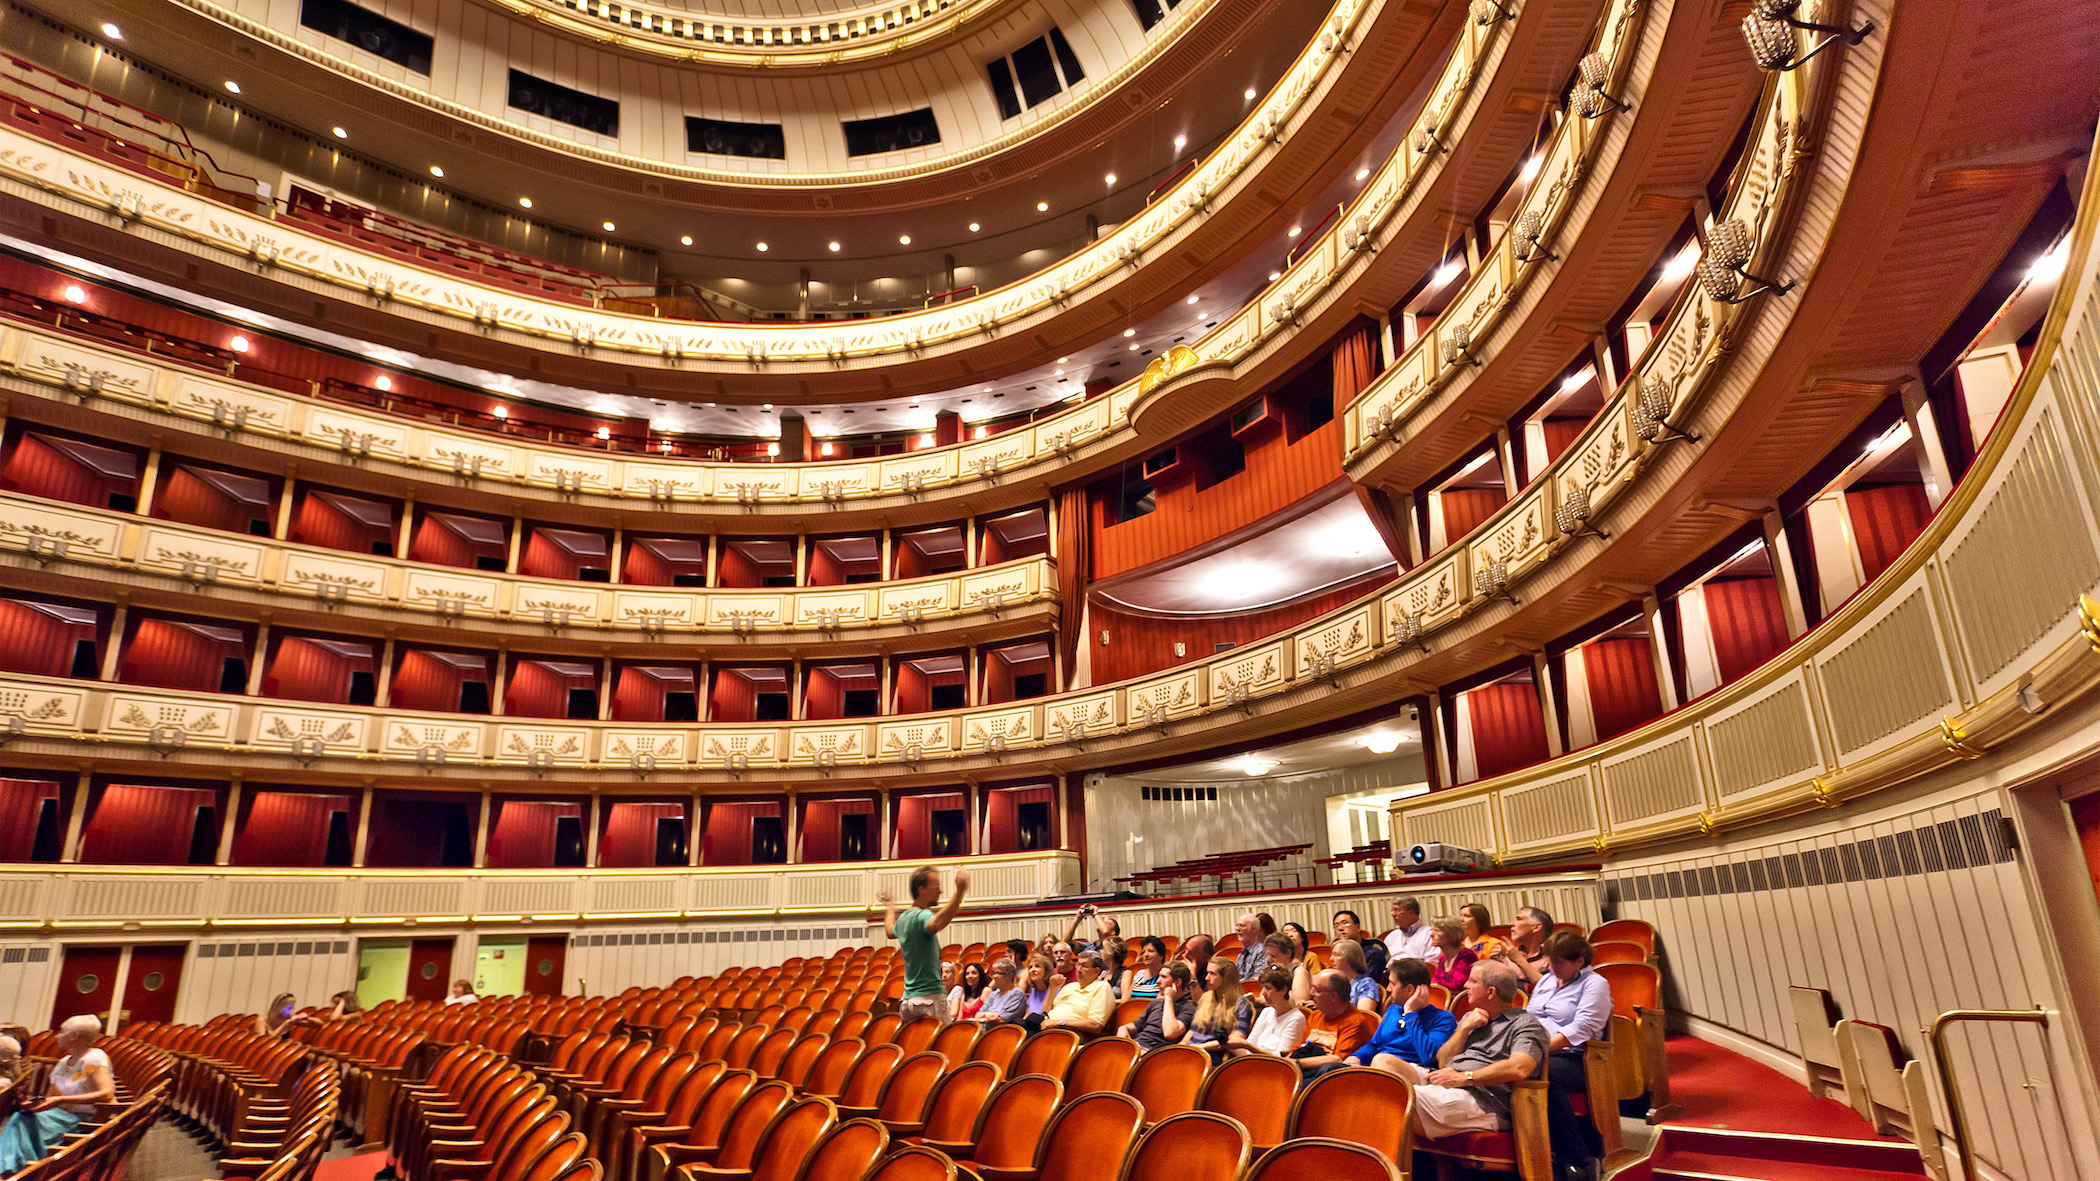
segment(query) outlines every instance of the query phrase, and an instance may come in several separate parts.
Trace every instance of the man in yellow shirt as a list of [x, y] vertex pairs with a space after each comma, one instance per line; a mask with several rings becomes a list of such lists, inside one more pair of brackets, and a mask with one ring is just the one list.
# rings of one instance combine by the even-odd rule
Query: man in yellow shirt
[[1099, 951], [1088, 951], [1076, 956], [1078, 982], [1060, 984], [1055, 976], [1051, 982], [1057, 986], [1040, 1028], [1070, 1028], [1084, 1039], [1100, 1035], [1108, 1029], [1113, 1017], [1115, 999], [1105, 975], [1105, 960]]

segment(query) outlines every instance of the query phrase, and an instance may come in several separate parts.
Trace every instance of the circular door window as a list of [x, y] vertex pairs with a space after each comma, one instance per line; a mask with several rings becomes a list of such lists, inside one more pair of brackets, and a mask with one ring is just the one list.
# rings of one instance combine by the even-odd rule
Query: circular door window
[[92, 973], [84, 973], [76, 979], [75, 987], [77, 992], [84, 994], [94, 993], [100, 986], [99, 976]]
[[425, 962], [420, 969], [420, 976], [425, 980], [434, 979], [438, 974], [438, 966], [433, 962]]
[[535, 968], [536, 974], [543, 977], [551, 975], [553, 968], [553, 964], [550, 958], [543, 958], [536, 962]]
[[166, 981], [163, 973], [156, 971], [147, 973], [142, 979], [142, 986], [149, 992], [158, 991], [163, 987]]

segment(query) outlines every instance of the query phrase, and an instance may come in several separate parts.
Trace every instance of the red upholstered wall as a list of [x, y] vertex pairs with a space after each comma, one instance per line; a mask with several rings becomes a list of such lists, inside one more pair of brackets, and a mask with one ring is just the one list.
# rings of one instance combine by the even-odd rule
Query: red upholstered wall
[[98, 800], [91, 802], [91, 811], [84, 829], [81, 861], [95, 864], [186, 865], [199, 808], [216, 805], [216, 790], [113, 784], [103, 789]]
[[72, 655], [77, 639], [96, 639], [96, 627], [68, 623], [25, 603], [11, 600], [0, 600], [0, 670], [61, 678], [71, 671]]
[[1103, 578], [1180, 554], [1258, 521], [1292, 505], [1334, 482], [1341, 437], [1338, 418], [1292, 441], [1280, 430], [1246, 448], [1246, 470], [1200, 491], [1194, 480], [1157, 490], [1155, 512], [1115, 524], [1107, 524], [1107, 505], [1097, 499], [1092, 503], [1092, 577]]
[[[1182, 619], [1159, 619], [1109, 610], [1097, 604], [1091, 612], [1089, 643], [1093, 681], [1097, 684], [1143, 675], [1210, 656], [1214, 642], [1245, 644], [1271, 636], [1362, 597], [1388, 580], [1379, 576], [1271, 611], [1237, 615]], [[1186, 657], [1175, 658], [1172, 645], [1177, 640], [1186, 644]], [[1099, 644], [1099, 632], [1107, 630], [1111, 637], [1106, 647]]]
[[1472, 689], [1465, 694], [1469, 705], [1476, 764], [1481, 778], [1491, 777], [1544, 760], [1549, 752], [1540, 703], [1533, 684], [1505, 682]]
[[479, 804], [476, 798], [430, 794], [419, 794], [405, 797], [374, 796], [366, 854], [366, 865], [378, 868], [436, 867], [442, 863], [447, 819], [463, 812], [471, 832]]
[[1702, 588], [1709, 628], [1711, 632], [1720, 678], [1724, 683], [1736, 679], [1786, 647], [1789, 641], [1777, 580], [1767, 577], [1708, 581]]
[[[967, 796], [960, 792], [938, 792], [936, 793], [895, 797], [895, 856], [899, 859], [921, 859], [932, 856], [932, 812], [967, 807]], [[973, 851], [966, 847], [960, 853], [967, 854]]]
[[1922, 530], [1932, 514], [1923, 486], [1914, 482], [1848, 489], [1844, 496], [1866, 578], [1871, 581], [1890, 566], [1907, 546]]
[[409, 558], [415, 561], [465, 568], [475, 567], [477, 555], [507, 559], [507, 550], [496, 546], [478, 547], [472, 544], [460, 533], [428, 513], [422, 513], [419, 517], [411, 537]]
[[708, 805], [703, 850], [703, 863], [709, 865], [738, 865], [751, 863], [753, 821], [759, 817], [781, 817], [782, 802], [770, 801], [712, 803]]
[[695, 690], [697, 686], [697, 672], [695, 682], [682, 685], [674, 685], [632, 668], [615, 668], [615, 685], [610, 714], [611, 721], [662, 721], [667, 692]]
[[165, 619], [141, 619], [118, 663], [118, 679], [126, 683], [201, 692], [217, 692], [225, 659], [246, 656], [245, 644], [219, 641]]
[[805, 669], [804, 717], [811, 720], [830, 720], [840, 718], [843, 706], [843, 691], [837, 678], [824, 669]]
[[396, 541], [394, 529], [361, 524], [321, 497], [309, 491], [300, 496], [289, 528], [289, 539], [295, 542], [362, 554], [371, 554], [375, 543]]
[[348, 704], [352, 673], [360, 671], [376, 673], [376, 655], [363, 659], [354, 659], [302, 637], [286, 636], [274, 644], [275, 650], [262, 681], [262, 695], [293, 700]]
[[[25, 432], [17, 440], [0, 475], [0, 489], [101, 508], [107, 507], [110, 493], [136, 494], [137, 479], [109, 479], [83, 465], [34, 434]], [[141, 469], [134, 463], [133, 472]]]
[[203, 527], [248, 534], [252, 520], [269, 520], [274, 516], [275, 504], [257, 505], [236, 500], [208, 482], [185, 464], [171, 467], [164, 466], [161, 486], [152, 505], [152, 517]]
[[[986, 854], [1012, 853], [1020, 850], [1017, 806], [1026, 803], [1051, 803], [1054, 798], [1054, 787], [1050, 783], [986, 790], [982, 796], [986, 810]], [[1053, 825], [1052, 841], [1055, 836]]]
[[1583, 647], [1583, 663], [1596, 735], [1599, 740], [1611, 738], [1658, 716], [1663, 712], [1659, 685], [1655, 672], [1652, 644], [1645, 638], [1617, 638], [1597, 641]]
[[1444, 535], [1447, 545], [1458, 541], [1481, 522], [1487, 519], [1507, 501], [1502, 490], [1487, 488], [1459, 488], [1446, 490], [1439, 494], [1444, 522]]
[[708, 720], [721, 721], [752, 721], [755, 716], [756, 691], [751, 682], [731, 670], [719, 669], [713, 671], [713, 686], [709, 701]]
[[236, 866], [317, 867], [325, 865], [327, 834], [332, 814], [349, 812], [352, 804], [348, 796], [260, 790], [245, 797], [243, 807], [244, 814], [232, 845], [231, 860]]
[[542, 801], [506, 800], [498, 798], [490, 804], [494, 810], [487, 843], [486, 864], [489, 868], [508, 869], [548, 868], [554, 864], [557, 820], [566, 817], [582, 817], [583, 806], [576, 803]]
[[0, 862], [25, 862], [31, 860], [39, 817], [45, 800], [57, 801], [61, 825], [64, 820], [64, 800], [61, 784], [53, 781], [34, 779], [0, 778]]
[[655, 866], [657, 824], [660, 819], [676, 819], [685, 817], [686, 805], [679, 803], [635, 803], [619, 802], [606, 805], [603, 817], [603, 831], [599, 848], [599, 866], [605, 868], [629, 868]]
[[[848, 799], [807, 799], [799, 801], [800, 808], [801, 861], [813, 863], [838, 861], [840, 857], [841, 821], [842, 816], [858, 814], [873, 815], [879, 811], [879, 801], [873, 798]], [[871, 820], [869, 859], [879, 858], [880, 850], [874, 847], [881, 838]]]
[[[451, 712], [459, 708], [462, 682], [468, 678], [460, 669], [423, 651], [411, 649], [401, 653], [389, 693], [390, 705], [402, 709]], [[493, 657], [489, 657], [489, 665], [480, 675], [483, 679], [492, 674]]]
[[508, 684], [505, 691], [505, 713], [510, 716], [544, 718], [567, 718], [567, 694], [572, 689], [594, 689], [597, 684], [596, 671], [580, 675], [571, 675], [555, 671], [535, 658], [514, 655], [510, 660]]

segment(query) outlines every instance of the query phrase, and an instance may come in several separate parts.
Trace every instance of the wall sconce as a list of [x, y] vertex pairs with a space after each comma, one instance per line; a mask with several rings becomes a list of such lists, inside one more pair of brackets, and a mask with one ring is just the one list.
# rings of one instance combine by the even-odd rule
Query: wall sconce
[[[1742, 220], [1732, 219], [1715, 225], [1705, 236], [1705, 250], [1696, 268], [1697, 278], [1709, 297], [1718, 302], [1733, 304], [1741, 303], [1763, 293], [1785, 294], [1795, 286], [1794, 281], [1778, 282], [1755, 275], [1747, 270], [1753, 247], [1752, 232]], [[1746, 292], [1742, 291], [1742, 283], [1746, 279], [1756, 285]]]
[[1178, 659], [1186, 656], [1186, 646], [1184, 642], [1176, 641], [1173, 646], [1173, 654]]
[[[1759, 68], [1767, 72], [1785, 72], [1796, 68], [1832, 44], [1841, 41], [1856, 46], [1877, 26], [1870, 18], [1857, 28], [1800, 20], [1793, 15], [1799, 6], [1799, 0], [1754, 0], [1751, 12], [1743, 19], [1742, 30], [1748, 47]], [[1804, 53], [1799, 51], [1795, 30], [1828, 33], [1826, 37]]]
[[1098, 632], [1099, 640], [1099, 644], [1104, 647], [1110, 645], [1110, 631], [1103, 629]]

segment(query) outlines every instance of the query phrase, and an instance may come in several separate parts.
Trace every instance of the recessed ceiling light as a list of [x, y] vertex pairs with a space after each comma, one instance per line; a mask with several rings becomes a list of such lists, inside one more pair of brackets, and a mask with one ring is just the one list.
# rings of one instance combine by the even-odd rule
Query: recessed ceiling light
[[1137, 343], [1133, 342], [1128, 347], [1128, 351], [1138, 351], [1141, 346]]
[[1062, 369], [1058, 369], [1054, 371], [1054, 376], [1062, 376], [1066, 372]]
[[224, 84], [225, 89], [229, 92], [237, 95], [241, 93], [241, 88], [239, 84], [232, 80], [227, 80]]
[[762, 410], [767, 411], [773, 410], [773, 404], [762, 404]]
[[1404, 736], [1394, 731], [1378, 730], [1358, 737], [1358, 743], [1372, 753], [1383, 754], [1393, 753], [1404, 740]]
[[1175, 149], [1181, 149], [1186, 147], [1187, 139], [1186, 135], [1177, 135], [1173, 141]]
[[691, 235], [682, 235], [680, 241], [682, 245], [689, 246], [693, 245], [693, 239]]
[[1528, 183], [1536, 177], [1543, 167], [1543, 154], [1537, 154], [1526, 160], [1520, 172], [1520, 183]]
[[507, 407], [499, 405], [492, 409], [493, 416], [499, 419], [507, 419], [508, 415]]
[[1244, 93], [1244, 98], [1250, 101], [1256, 98], [1257, 92], [1255, 88], [1249, 86]]
[[601, 426], [596, 429], [595, 435], [598, 440], [609, 440], [610, 436], [610, 429], [606, 426]]
[[533, 202], [531, 198], [527, 197], [519, 197], [519, 205], [523, 208], [529, 209], [533, 207]]
[[769, 245], [765, 242], [758, 242], [756, 245], [756, 249], [760, 252], [765, 252], [769, 250]]
[[1200, 296], [1197, 294], [1192, 294], [1184, 301], [1188, 304], [1192, 305], [1199, 302]]
[[1464, 264], [1456, 259], [1440, 267], [1434, 274], [1432, 279], [1433, 285], [1441, 286], [1455, 278], [1464, 270]]
[[386, 375], [381, 375], [376, 377], [373, 384], [375, 388], [383, 392], [389, 391], [394, 387], [391, 378]]
[[1302, 232], [1301, 227], [1293, 226], [1288, 232], [1288, 237], [1294, 239], [1300, 236]]
[[910, 246], [912, 240], [909, 235], [900, 235], [899, 240], [900, 245]]
[[1272, 271], [1268, 277], [1268, 281], [1274, 282], [1281, 278], [1281, 273]]
[[841, 244], [836, 241], [828, 243], [828, 250], [832, 252], [837, 252], [841, 250]]
[[1363, 167], [1357, 173], [1355, 179], [1360, 182], [1367, 180], [1371, 173], [1370, 167]]
[[1117, 182], [1117, 176], [1112, 172], [1105, 175], [1104, 180], [1107, 185], [1112, 186]]
[[429, 169], [432, 176], [438, 178], [443, 178], [445, 175], [444, 168], [433, 164]]
[[346, 128], [339, 126], [332, 127], [332, 134], [339, 139], [346, 139], [348, 133]]
[[1047, 202], [1038, 202], [1036, 207], [1039, 212], [1047, 212], [1049, 207]]
[[67, 300], [77, 304], [85, 302], [87, 297], [83, 288], [77, 284], [67, 286], [64, 290], [64, 295]]
[[617, 230], [614, 222], [606, 221], [602, 223], [604, 231], [611, 232]]
[[778, 442], [768, 442], [766, 449], [766, 454], [770, 457], [777, 457], [780, 452], [780, 446]]
[[1062, 365], [1063, 364], [1069, 363], [1070, 357], [1059, 357], [1057, 363]]
[[251, 345], [247, 337], [237, 335], [228, 340], [229, 347], [234, 351], [244, 353], [248, 352]]
[[1132, 327], [1124, 330], [1122, 334], [1125, 338], [1135, 337], [1136, 329]]
[[979, 232], [981, 228], [980, 223], [975, 222], [971, 222], [968, 227], [969, 231], [974, 233]]
[[103, 22], [100, 27], [104, 36], [112, 40], [123, 40], [122, 30], [112, 22]]

